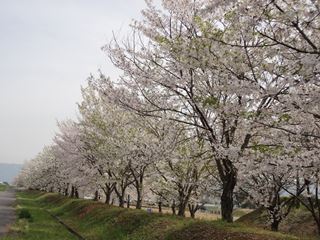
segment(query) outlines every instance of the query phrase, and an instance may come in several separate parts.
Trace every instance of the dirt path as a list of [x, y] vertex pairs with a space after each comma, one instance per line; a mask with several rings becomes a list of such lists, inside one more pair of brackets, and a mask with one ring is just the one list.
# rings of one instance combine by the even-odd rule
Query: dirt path
[[14, 202], [15, 202], [16, 196], [15, 191], [11, 189], [8, 190], [3, 192], [0, 192], [0, 237], [4, 236], [5, 234], [8, 230], [9, 224], [13, 223], [15, 219], [15, 210], [13, 206]]

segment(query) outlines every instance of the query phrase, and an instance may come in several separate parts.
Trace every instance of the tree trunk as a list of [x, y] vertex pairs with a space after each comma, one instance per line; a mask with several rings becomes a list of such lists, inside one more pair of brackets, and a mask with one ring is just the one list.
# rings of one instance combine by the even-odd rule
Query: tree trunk
[[114, 190], [114, 185], [110, 185], [107, 183], [105, 183], [105, 188], [103, 188], [103, 190], [105, 194], [105, 204], [108, 204], [109, 206], [110, 202], [112, 193]]
[[162, 202], [160, 200], [158, 203], [158, 207], [159, 213], [162, 213]]
[[71, 188], [71, 192], [70, 197], [73, 198], [75, 194], [75, 188], [73, 185]]
[[137, 190], [137, 198], [136, 205], [136, 209], [141, 209], [142, 207], [142, 194], [140, 190]]
[[172, 215], [176, 215], [176, 204], [174, 199], [173, 202], [171, 206], [172, 211]]
[[221, 210], [222, 220], [229, 222], [233, 222], [233, 214], [232, 216], [233, 210], [233, 196], [234, 188], [236, 184], [236, 174], [232, 171], [228, 174], [227, 174], [224, 180], [223, 185], [223, 191], [221, 197]]
[[124, 201], [125, 195], [126, 185], [125, 187], [121, 186], [120, 187], [120, 192], [116, 187], [115, 190], [116, 194], [118, 198], [119, 205], [118, 206], [123, 208], [124, 206]]
[[183, 201], [180, 201], [178, 208], [178, 216], [186, 217], [185, 216], [185, 210], [187, 205], [187, 201], [185, 200], [181, 200]]
[[280, 221], [279, 221], [275, 219], [274, 218], [271, 224], [271, 230], [274, 231], [278, 231]]
[[67, 196], [69, 195], [69, 183], [67, 183], [67, 185], [65, 189], [64, 195]]
[[75, 187], [75, 198], [79, 199], [77, 198], [79, 198], [79, 193], [78, 188]]
[[98, 201], [99, 197], [99, 193], [97, 189], [95, 192], [94, 199], [92, 200], [97, 201]]
[[125, 197], [127, 187], [132, 183], [129, 182], [129, 178], [126, 174], [125, 176], [122, 180], [121, 178], [121, 182], [120, 182], [115, 185], [114, 186], [113, 190], [114, 190], [118, 198], [119, 203], [119, 207], [124, 207]]
[[124, 208], [124, 196], [123, 195], [119, 195], [118, 198], [119, 203], [119, 207]]
[[[296, 196], [300, 195], [299, 194], [301, 186], [300, 188], [299, 170], [297, 168], [296, 173]], [[300, 208], [300, 202], [298, 198], [295, 198], [295, 206], [297, 209]]]
[[127, 208], [130, 208], [130, 195], [128, 193], [127, 198]]
[[106, 191], [105, 194], [105, 204], [109, 205], [110, 204], [111, 196], [112, 193], [110, 191]]
[[198, 209], [198, 205], [190, 204], [188, 204], [188, 206], [191, 218], [193, 218], [194, 220], [195, 216], [195, 212], [196, 213]]
[[140, 167], [139, 170], [141, 170], [137, 172], [133, 166], [132, 168], [131, 162], [130, 160], [130, 166], [129, 168], [131, 172], [132, 177], [133, 175], [134, 180], [133, 184], [136, 190], [137, 197], [136, 202], [136, 209], [141, 209], [142, 207], [142, 189], [144, 177], [144, 171], [145, 167]]

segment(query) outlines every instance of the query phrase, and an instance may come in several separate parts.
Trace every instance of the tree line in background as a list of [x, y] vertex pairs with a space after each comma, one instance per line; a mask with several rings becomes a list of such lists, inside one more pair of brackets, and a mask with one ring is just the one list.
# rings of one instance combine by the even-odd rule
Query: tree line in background
[[45, 148], [37, 157], [27, 163], [17, 179], [17, 183], [27, 187], [49, 191], [57, 191], [77, 197], [80, 188], [89, 187], [96, 192], [103, 191], [106, 204], [111, 204], [113, 195], [117, 197], [119, 206], [124, 207], [127, 191], [134, 191], [136, 207], [141, 208], [143, 201], [161, 202], [170, 206], [180, 216], [184, 216], [187, 208], [194, 215], [198, 208], [218, 194], [221, 200], [221, 218], [231, 223], [235, 196], [242, 195], [258, 206], [262, 206], [269, 212], [271, 230], [277, 230], [279, 224], [289, 213], [292, 208], [301, 204], [311, 213], [320, 233], [319, 169], [320, 115], [320, 45], [320, 8], [319, 1], [313, 0], [298, 1], [294, 0], [233, 0], [229, 1], [209, 0], [161, 0], [162, 8], [146, 0], [147, 8], [142, 11], [143, 19], [132, 23], [132, 34], [125, 40], [115, 39], [103, 48], [114, 64], [122, 73], [119, 79], [112, 80], [101, 73], [88, 79], [88, 85], [82, 89], [82, 102], [78, 104], [80, 114], [77, 121], [68, 120], [59, 123], [59, 131], [54, 138], [54, 145]]

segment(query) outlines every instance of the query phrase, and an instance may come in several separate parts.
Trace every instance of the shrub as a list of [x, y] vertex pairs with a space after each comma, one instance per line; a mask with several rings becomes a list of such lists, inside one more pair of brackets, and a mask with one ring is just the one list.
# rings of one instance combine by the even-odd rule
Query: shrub
[[19, 219], [26, 219], [31, 220], [32, 218], [31, 214], [30, 214], [29, 210], [23, 208], [23, 209], [20, 210], [18, 216]]

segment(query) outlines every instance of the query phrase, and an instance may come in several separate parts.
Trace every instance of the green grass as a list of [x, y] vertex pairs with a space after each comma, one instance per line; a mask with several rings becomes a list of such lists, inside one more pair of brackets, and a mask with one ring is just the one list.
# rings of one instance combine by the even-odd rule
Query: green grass
[[[281, 222], [279, 226], [279, 230], [288, 234], [292, 234], [296, 236], [300, 239], [317, 239], [317, 230], [314, 221], [311, 214], [305, 207], [301, 206], [300, 208], [293, 208], [288, 216]], [[243, 216], [237, 220], [237, 223], [241, 223], [243, 225], [251, 226], [255, 226], [261, 228], [269, 227], [268, 220], [268, 214], [266, 210], [262, 208], [260, 208], [248, 214]]]
[[7, 185], [3, 184], [0, 184], [0, 192], [5, 191], [7, 189]]
[[[11, 231], [9, 236], [2, 238], [2, 240], [39, 240], [70, 240], [77, 239], [70, 233], [59, 223], [55, 220], [43, 209], [39, 207], [37, 199], [39, 196], [39, 194], [22, 193], [18, 193], [17, 206], [17, 211], [18, 219], [16, 223], [11, 227]], [[31, 215], [28, 217], [27, 211]]]
[[100, 203], [84, 200], [66, 198], [57, 194], [47, 194], [36, 192], [18, 192], [18, 214], [22, 212], [20, 209], [23, 208], [23, 216], [27, 217], [19, 219], [13, 227], [9, 237], [4, 238], [4, 240], [23, 240], [28, 239], [32, 240], [43, 239], [47, 240], [54, 239], [75, 239], [68, 232], [47, 213], [44, 209], [48, 209], [51, 213], [57, 216], [87, 239], [94, 240], [102, 239], [109, 240], [218, 240], [226, 239], [235, 240], [278, 240], [276, 239], [288, 240], [299, 239], [291, 236], [278, 233], [275, 233], [258, 228], [251, 228], [241, 224], [230, 224], [220, 221], [205, 221], [181, 218], [165, 214], [151, 213], [142, 210], [126, 209], [110, 206]]

